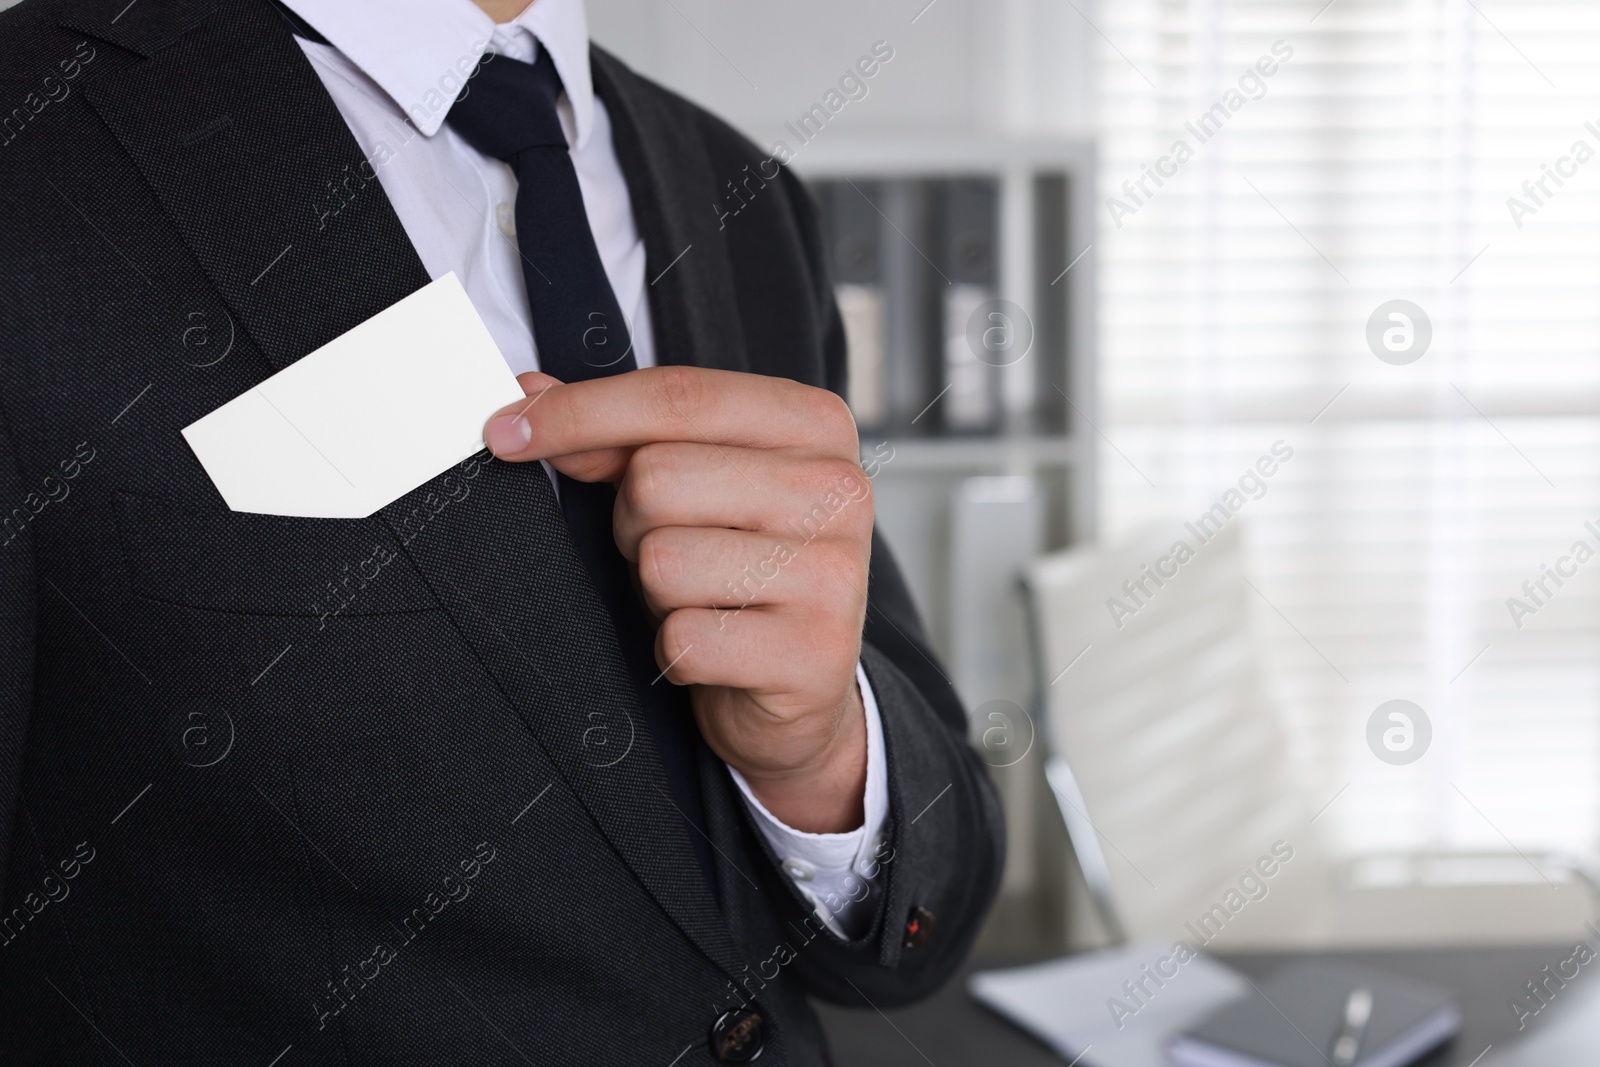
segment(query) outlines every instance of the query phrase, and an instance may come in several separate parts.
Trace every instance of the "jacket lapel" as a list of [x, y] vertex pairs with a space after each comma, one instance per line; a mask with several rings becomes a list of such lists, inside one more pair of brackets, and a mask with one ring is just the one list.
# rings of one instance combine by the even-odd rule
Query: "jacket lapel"
[[[135, 4], [122, 20], [76, 16], [70, 26], [144, 57], [98, 78], [85, 95], [127, 151], [217, 290], [276, 372], [430, 281], [377, 180], [370, 180], [332, 221], [319, 217], [327, 186], [364, 162], [362, 151], [278, 15], [265, 1], [175, 2]], [[729, 930], [704, 891], [685, 827], [668, 800], [666, 782], [607, 618], [578, 559], [541, 465], [504, 464], [479, 455], [379, 512], [454, 620], [472, 654], [492, 676], [619, 856], [676, 924], [730, 977], [740, 967]], [[704, 310], [675, 314], [663, 298], [657, 303], [675, 344], [690, 352], [706, 335]], [[701, 274], [685, 269], [664, 293], [707, 301], [713, 296]], [[681, 233], [664, 226], [648, 239], [652, 264]], [[724, 362], [728, 353], [708, 342], [703, 351]]]
[[736, 176], [718, 179], [697, 131], [683, 127], [682, 117], [666, 110], [660, 90], [645, 86], [631, 70], [603, 49], [591, 48], [591, 67], [597, 95], [605, 102], [611, 121], [614, 145], [629, 188], [632, 211], [645, 244], [652, 317], [660, 362], [749, 371], [740, 321], [734, 313], [736, 294], [731, 267], [718, 231], [714, 206], [721, 183]]
[[[120, 26], [111, 28], [116, 42], [148, 54], [145, 62], [129, 65], [89, 85], [85, 94], [130, 155], [180, 231], [188, 247], [275, 372], [430, 281], [375, 179], [334, 220], [323, 220], [318, 208], [327, 202], [329, 183], [340, 181], [363, 162], [361, 150], [278, 16], [264, 3], [223, 6], [196, 21], [193, 7], [135, 3], [122, 21], [145, 15], [136, 37]], [[155, 18], [170, 11], [190, 24], [187, 32], [175, 33]], [[93, 22], [74, 27], [93, 34]]]

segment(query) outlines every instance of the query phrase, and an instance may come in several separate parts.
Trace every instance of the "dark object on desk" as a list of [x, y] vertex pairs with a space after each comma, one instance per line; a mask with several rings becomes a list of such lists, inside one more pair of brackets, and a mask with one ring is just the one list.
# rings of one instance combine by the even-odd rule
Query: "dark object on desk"
[[[1443, 988], [1366, 969], [1322, 962], [1304, 962], [1287, 966], [1247, 999], [1225, 1008], [1205, 1023], [1173, 1039], [1167, 1050], [1169, 1062], [1180, 1067], [1322, 1067], [1336, 1051], [1349, 1055], [1341, 1061], [1363, 1067], [1403, 1067], [1459, 1032], [1462, 1017], [1451, 994]], [[1368, 1010], [1361, 1010], [1364, 992]]]
[[[957, 976], [928, 1000], [901, 1009], [883, 1005], [881, 1013], [863, 998], [853, 1008], [821, 1003], [818, 1008], [836, 1067], [927, 1067], [930, 1059], [940, 1067], [1065, 1067], [1070, 1061], [969, 997], [968, 977], [979, 970], [1038, 962], [1059, 954], [1053, 945], [1029, 953], [991, 954], [969, 959]], [[1579, 1040], [1564, 1045], [1554, 1054], [1526, 1058], [1514, 1053], [1521, 1039], [1515, 1015], [1507, 1009], [1507, 995], [1546, 963], [1571, 953], [1571, 943], [1459, 948], [1424, 947], [1291, 953], [1281, 952], [1225, 953], [1219, 958], [1259, 984], [1287, 964], [1307, 958], [1380, 969], [1388, 973], [1448, 985], [1456, 994], [1465, 1018], [1458, 1039], [1435, 1050], [1412, 1067], [1487, 1067], [1511, 1051], [1518, 1067], [1600, 1067], [1600, 1051], [1591, 1057], [1567, 1053]]]

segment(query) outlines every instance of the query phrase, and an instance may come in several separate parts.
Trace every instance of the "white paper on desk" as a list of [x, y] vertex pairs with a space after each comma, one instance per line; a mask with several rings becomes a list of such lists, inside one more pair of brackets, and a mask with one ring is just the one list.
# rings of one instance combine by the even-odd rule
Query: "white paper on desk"
[[183, 435], [232, 511], [306, 517], [363, 518], [483, 448], [483, 425], [494, 411], [525, 396], [456, 276], [452, 272], [418, 290], [183, 429]]
[[[1191, 1026], [1220, 1007], [1249, 993], [1249, 986], [1241, 975], [1206, 955], [1194, 956], [1158, 989], [1143, 974], [1144, 965], [1156, 972], [1156, 960], [1171, 956], [1172, 942], [1141, 941], [1133, 944], [1029, 966], [973, 974], [968, 988], [974, 998], [1044, 1041], [1068, 1061], [1077, 1061], [1078, 1067], [1162, 1067], [1164, 1039]], [[1107, 1003], [1113, 996], [1130, 1008], [1138, 1006], [1122, 988], [1127, 981], [1145, 985], [1144, 1003], [1134, 1015], [1122, 1015], [1120, 1030]], [[1170, 971], [1177, 957], [1164, 966]]]

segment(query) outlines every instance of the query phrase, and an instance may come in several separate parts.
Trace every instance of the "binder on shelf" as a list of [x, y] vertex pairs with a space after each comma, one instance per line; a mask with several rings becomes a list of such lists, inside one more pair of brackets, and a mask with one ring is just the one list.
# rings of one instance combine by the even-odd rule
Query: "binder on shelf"
[[1067, 394], [1075, 385], [1066, 380], [1066, 369], [1056, 355], [1067, 352], [1069, 317], [1067, 293], [1071, 284], [1069, 268], [1086, 271], [1082, 257], [1087, 240], [1076, 238], [1071, 249], [1068, 244], [1069, 177], [1064, 173], [1041, 173], [1033, 179], [1034, 300], [1031, 312], [1034, 333], [1031, 374], [1033, 389], [1030, 420], [1033, 432], [1044, 435], [1066, 433], [1070, 424]]
[[886, 301], [886, 367], [889, 410], [888, 429], [897, 435], [926, 436], [938, 432], [935, 398], [944, 383], [937, 355], [940, 333], [937, 287], [942, 284], [923, 250], [932, 248], [931, 221], [936, 205], [932, 181], [920, 179], [884, 180], [878, 206], [882, 214], [882, 276]]
[[1006, 361], [1006, 337], [1014, 328], [1007, 313], [994, 304], [998, 297], [997, 241], [998, 188], [994, 179], [955, 179], [941, 183], [938, 220], [941, 269], [947, 282], [941, 295], [943, 396], [940, 400], [940, 427], [947, 433], [992, 433], [998, 429], [1000, 416], [998, 367]]
[[847, 400], [860, 426], [873, 429], [885, 424], [888, 414], [886, 383], [886, 302], [880, 267], [880, 218], [874, 204], [880, 192], [877, 182], [864, 182], [854, 188], [848, 183], [830, 183], [821, 192], [830, 247], [836, 297], [843, 323], [848, 355], [848, 387]]

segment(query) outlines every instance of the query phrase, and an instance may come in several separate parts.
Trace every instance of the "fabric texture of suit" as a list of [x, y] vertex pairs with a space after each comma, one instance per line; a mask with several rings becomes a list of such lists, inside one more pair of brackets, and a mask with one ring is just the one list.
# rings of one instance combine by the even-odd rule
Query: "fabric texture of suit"
[[[364, 179], [332, 217], [326, 191], [365, 159], [277, 12], [264, 0], [26, 1], [0, 16], [0, 669], [0, 1063], [267, 1064], [403, 1064], [712, 1062], [707, 1035], [719, 1013], [748, 1002], [768, 1027], [762, 1064], [826, 1063], [825, 1043], [805, 997], [884, 1008], [926, 995], [959, 966], [996, 888], [1004, 845], [999, 809], [982, 764], [965, 742], [965, 714], [923, 639], [908, 592], [881, 541], [874, 544], [863, 661], [878, 699], [888, 752], [892, 826], [871, 930], [849, 944], [822, 930], [754, 830], [722, 766], [701, 743], [696, 753], [718, 885], [708, 888], [667, 788], [606, 615], [584, 575], [543, 468], [477, 456], [362, 521], [282, 518], [228, 512], [178, 430], [429, 281], [375, 178]], [[738, 133], [596, 49], [592, 60], [646, 245], [660, 361], [763, 373], [842, 390], [845, 344], [810, 205], [787, 171], [764, 182], [737, 217], [718, 220], [720, 191], [770, 162]], [[907, 949], [905, 926], [915, 908], [936, 920], [926, 943]]]

